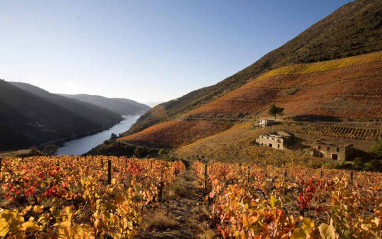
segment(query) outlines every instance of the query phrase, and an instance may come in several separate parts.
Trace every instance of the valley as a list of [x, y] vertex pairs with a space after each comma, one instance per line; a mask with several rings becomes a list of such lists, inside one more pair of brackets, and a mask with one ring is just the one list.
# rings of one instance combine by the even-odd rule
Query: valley
[[[382, 0], [294, 1], [150, 1], [95, 1], [91, 3], [68, 0], [63, 4], [45, 2], [36, 8], [28, 2], [22, 3], [34, 14], [24, 11], [4, 11], [4, 18], [11, 27], [4, 27], [7, 59], [2, 70], [12, 81], [0, 80], [0, 238], [157, 239], [288, 239], [382, 239]], [[12, 37], [6, 35], [25, 26]], [[18, 79], [24, 77], [27, 82], [40, 84], [21, 83]]]

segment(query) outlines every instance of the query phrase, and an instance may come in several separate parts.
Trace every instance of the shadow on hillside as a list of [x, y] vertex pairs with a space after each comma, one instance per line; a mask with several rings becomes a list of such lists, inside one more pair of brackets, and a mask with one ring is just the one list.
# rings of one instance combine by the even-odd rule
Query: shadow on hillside
[[358, 158], [367, 159], [365, 160], [370, 161], [376, 158], [377, 157], [373, 154], [368, 152], [363, 151], [359, 149], [354, 148], [354, 152], [353, 153], [350, 157], [350, 160], [355, 160], [353, 159], [360, 157]]
[[327, 122], [341, 122], [342, 120], [341, 118], [329, 116], [325, 116], [311, 115], [301, 115], [297, 116], [291, 117], [294, 121], [303, 121], [320, 122], [324, 121]]

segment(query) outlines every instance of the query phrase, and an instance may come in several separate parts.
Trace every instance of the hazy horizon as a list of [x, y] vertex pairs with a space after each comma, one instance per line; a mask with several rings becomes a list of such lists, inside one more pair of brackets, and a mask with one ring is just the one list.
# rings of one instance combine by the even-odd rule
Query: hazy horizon
[[259, 1], [195, 1], [181, 2], [168, 0], [162, 1], [76, 1], [55, 2], [37, 1], [16, 1], [1, 1], [0, 25], [3, 34], [0, 40], [0, 49], [2, 56], [0, 63], [0, 79], [28, 83], [44, 89], [52, 93], [100, 95], [111, 98], [118, 97], [131, 99], [140, 102], [162, 102], [177, 98], [194, 90], [215, 84], [248, 66], [270, 51], [282, 45], [333, 11], [349, 1], [345, 0], [335, 1], [273, 1], [264, 3]]

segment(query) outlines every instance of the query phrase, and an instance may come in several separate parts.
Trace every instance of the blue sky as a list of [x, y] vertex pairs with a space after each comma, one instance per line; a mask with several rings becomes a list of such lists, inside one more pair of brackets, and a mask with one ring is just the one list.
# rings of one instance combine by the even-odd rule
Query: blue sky
[[282, 45], [350, 0], [342, 0], [188, 0], [49, 0], [34, 1], [20, 0], [0, 0], [0, 79], [30, 83], [54, 93], [78, 94], [82, 93], [102, 95], [108, 97], [124, 97], [142, 102], [171, 100], [196, 89], [215, 84], [251, 64], [270, 51]]

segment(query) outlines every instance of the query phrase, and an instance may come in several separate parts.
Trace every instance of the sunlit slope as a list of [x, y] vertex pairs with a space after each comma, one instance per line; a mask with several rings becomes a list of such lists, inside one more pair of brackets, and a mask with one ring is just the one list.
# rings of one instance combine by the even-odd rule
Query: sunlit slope
[[[372, 129], [370, 125], [364, 124], [359, 124], [355, 125], [351, 123], [344, 124], [335, 122], [327, 123], [297, 122], [284, 122], [281, 124], [263, 128], [255, 127], [255, 122], [238, 123], [229, 129], [207, 137], [197, 140], [190, 144], [181, 146], [175, 150], [175, 154], [180, 157], [189, 158], [195, 155], [202, 155], [211, 160], [228, 162], [249, 161], [257, 161], [276, 165], [309, 163], [313, 165], [319, 163], [320, 159], [314, 158], [302, 151], [303, 148], [307, 149], [310, 144], [318, 138], [322, 137], [342, 144], [352, 143], [356, 149], [369, 152], [375, 144], [375, 140], [382, 140], [382, 129], [378, 128]], [[272, 148], [260, 146], [255, 143], [260, 134], [265, 134], [281, 131], [293, 132], [296, 137], [300, 139], [295, 145], [290, 147], [297, 150], [276, 150]], [[301, 142], [306, 145], [304, 147]]]
[[212, 135], [225, 130], [233, 125], [229, 123], [216, 122], [202, 121], [189, 121], [177, 120], [175, 121], [169, 121], [159, 124], [155, 125], [144, 130], [138, 133], [128, 136], [120, 138], [119, 141], [141, 145], [148, 146], [155, 145], [153, 146], [172, 147], [176, 147], [194, 142], [196, 140], [207, 136]]
[[[243, 86], [194, 110], [188, 112], [182, 115], [178, 119], [157, 124], [137, 133], [121, 138], [120, 140], [136, 144], [175, 147], [183, 146], [228, 129], [234, 123], [259, 117], [268, 117], [269, 104], [275, 102], [280, 106], [285, 108], [285, 117], [294, 117], [294, 119], [315, 119], [335, 121], [345, 121], [350, 120], [363, 121], [378, 120], [382, 119], [382, 51], [365, 55], [323, 62], [306, 64], [300, 64], [284, 67], [270, 71], [259, 77], [250, 81]], [[157, 114], [163, 114], [165, 110], [156, 110]]]
[[324, 62], [305, 64], [301, 64], [284, 67], [270, 71], [239, 88], [211, 102], [188, 113], [188, 118], [230, 118], [240, 116], [267, 116], [267, 112], [270, 103], [275, 102], [280, 106], [285, 108], [285, 116], [317, 116], [338, 118], [340, 120], [348, 119], [363, 120], [373, 120], [382, 118], [382, 51], [365, 55]]

